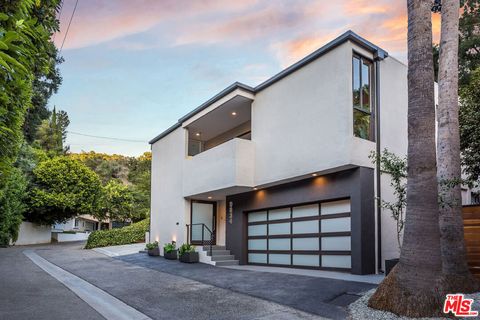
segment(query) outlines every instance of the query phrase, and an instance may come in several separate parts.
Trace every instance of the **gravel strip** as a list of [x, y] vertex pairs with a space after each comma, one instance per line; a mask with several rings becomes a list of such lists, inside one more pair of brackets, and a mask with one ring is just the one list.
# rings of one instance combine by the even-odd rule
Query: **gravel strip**
[[[348, 306], [349, 319], [354, 320], [363, 320], [367, 319], [372, 320], [405, 320], [412, 319], [414, 318], [406, 317], [398, 316], [392, 313], [384, 311], [373, 309], [368, 307], [368, 301], [375, 291], [375, 289], [366, 292], [363, 296], [353, 303]], [[468, 298], [474, 299], [472, 310], [480, 311], [480, 292], [477, 293], [465, 295]], [[415, 318], [416, 319], [431, 320], [446, 319], [448, 318]]]

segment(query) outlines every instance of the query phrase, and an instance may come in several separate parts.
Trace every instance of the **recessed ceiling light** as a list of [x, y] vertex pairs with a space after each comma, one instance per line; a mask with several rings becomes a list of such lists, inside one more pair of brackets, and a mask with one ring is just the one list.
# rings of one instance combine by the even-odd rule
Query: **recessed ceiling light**
[[210, 196], [208, 196], [208, 199], [212, 199], [212, 197]]
[[199, 132], [198, 132], [194, 135], [199, 136], [202, 134]]
[[231, 114], [232, 116], [236, 116], [238, 114], [236, 112], [232, 112]]
[[258, 190], [258, 188], [254, 187], [253, 190]]
[[316, 177], [318, 174], [317, 173], [313, 173], [312, 176]]

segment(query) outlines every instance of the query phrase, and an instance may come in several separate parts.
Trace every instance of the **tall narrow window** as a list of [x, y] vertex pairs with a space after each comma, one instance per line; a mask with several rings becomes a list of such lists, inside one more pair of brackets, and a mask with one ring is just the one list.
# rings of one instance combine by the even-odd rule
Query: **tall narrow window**
[[353, 83], [353, 126], [354, 136], [374, 141], [374, 123], [372, 97], [372, 64], [370, 61], [359, 56], [353, 56], [352, 65], [353, 75], [352, 73]]

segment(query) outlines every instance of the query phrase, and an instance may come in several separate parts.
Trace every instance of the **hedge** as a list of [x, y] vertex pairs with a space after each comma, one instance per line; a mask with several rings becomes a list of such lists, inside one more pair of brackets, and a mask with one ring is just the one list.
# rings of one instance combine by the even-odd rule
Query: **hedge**
[[101, 230], [92, 232], [89, 236], [86, 244], [84, 249], [90, 249], [98, 247], [129, 244], [133, 243], [144, 242], [145, 238], [145, 234], [149, 229], [149, 218], [125, 227], [116, 229], [106, 230]]

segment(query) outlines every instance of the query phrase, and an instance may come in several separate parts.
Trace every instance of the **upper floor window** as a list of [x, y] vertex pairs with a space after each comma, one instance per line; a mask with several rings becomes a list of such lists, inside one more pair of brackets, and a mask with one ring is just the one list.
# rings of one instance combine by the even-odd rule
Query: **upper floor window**
[[374, 141], [374, 118], [372, 92], [372, 79], [373, 75], [372, 70], [372, 62], [360, 56], [354, 55], [352, 60], [353, 80], [353, 126], [354, 136]]

